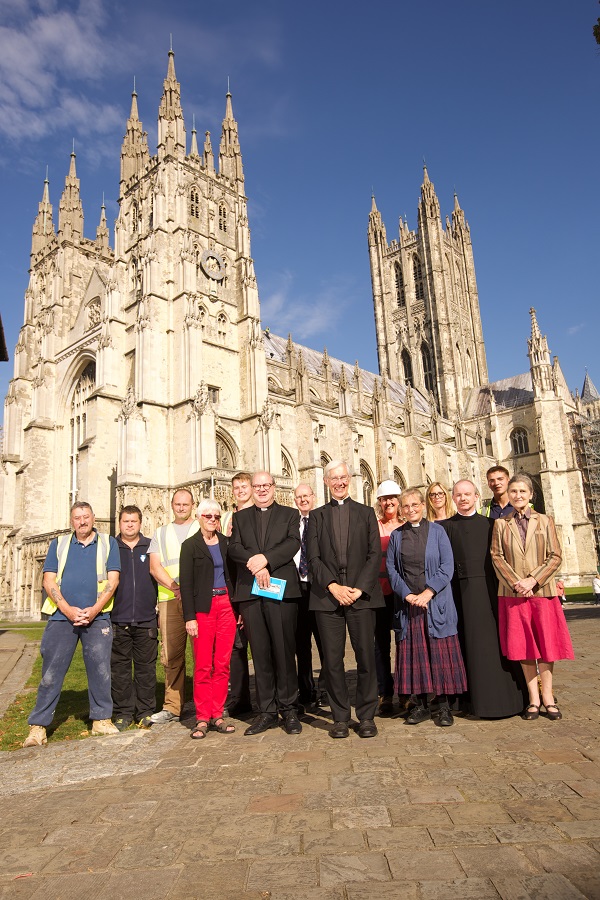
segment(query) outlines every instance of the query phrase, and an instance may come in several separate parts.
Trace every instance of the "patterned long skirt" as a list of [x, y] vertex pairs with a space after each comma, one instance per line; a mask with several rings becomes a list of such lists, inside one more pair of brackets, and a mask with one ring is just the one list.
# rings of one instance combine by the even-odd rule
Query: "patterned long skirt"
[[409, 694], [432, 693], [438, 695], [464, 693], [467, 688], [466, 673], [457, 634], [443, 639], [429, 637], [427, 629], [427, 612], [425, 608], [409, 605], [406, 639], [397, 642], [395, 676], [395, 686], [398, 694]]

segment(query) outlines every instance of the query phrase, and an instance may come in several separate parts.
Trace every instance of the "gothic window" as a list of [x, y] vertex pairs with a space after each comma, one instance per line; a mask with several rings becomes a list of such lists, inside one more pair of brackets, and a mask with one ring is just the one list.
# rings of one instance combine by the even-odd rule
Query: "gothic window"
[[236, 457], [233, 445], [230, 439], [224, 433], [219, 431], [216, 436], [216, 462], [218, 468], [231, 469], [235, 468]]
[[218, 218], [219, 230], [226, 233], [227, 231], [227, 208], [225, 202], [221, 201], [218, 208]]
[[149, 230], [153, 230], [153, 210], [154, 206], [153, 201], [153, 196], [151, 195], [149, 199], [149, 207], [148, 222], [148, 226]]
[[95, 362], [89, 362], [76, 383], [73, 392], [70, 410], [70, 446], [69, 450], [70, 462], [70, 488], [69, 492], [70, 506], [78, 499], [79, 485], [79, 451], [87, 436], [87, 402], [96, 385], [96, 369]]
[[198, 320], [202, 329], [205, 327], [207, 320], [207, 314], [206, 310], [204, 306], [200, 305], [198, 309]]
[[372, 506], [375, 486], [373, 476], [369, 467], [365, 461], [361, 459], [360, 466], [360, 474], [362, 479], [363, 501], [365, 505]]
[[415, 294], [416, 300], [424, 300], [424, 287], [421, 262], [418, 256], [414, 254], [413, 259], [413, 273], [415, 289]]
[[529, 454], [528, 436], [527, 432], [522, 426], [514, 429], [510, 437], [512, 450], [514, 456]]
[[281, 454], [281, 465], [282, 475], [287, 478], [292, 479], [294, 478], [294, 474], [293, 465], [291, 461], [290, 457], [286, 451], [282, 447]]
[[399, 263], [395, 263], [394, 268], [395, 287], [397, 304], [400, 309], [406, 306], [405, 292], [402, 269]]
[[475, 372], [473, 362], [470, 351], [467, 348], [466, 355], [466, 372], [470, 387], [475, 385]]
[[220, 393], [220, 388], [218, 387], [208, 385], [208, 391], [209, 397], [212, 404], [215, 405], [219, 403]]
[[218, 333], [221, 338], [225, 337], [227, 330], [227, 318], [224, 313], [220, 313], [217, 317], [217, 329]]
[[394, 481], [398, 484], [400, 488], [404, 490], [406, 487], [406, 481], [401, 471], [398, 467], [394, 467], [393, 473], [394, 475]]
[[401, 357], [405, 384], [410, 384], [413, 388], [414, 386], [413, 370], [411, 357], [406, 347], [402, 352]]
[[137, 202], [133, 201], [131, 209], [131, 218], [132, 232], [136, 233], [139, 231], [140, 225], [139, 208]]
[[425, 390], [435, 393], [435, 383], [434, 372], [431, 353], [426, 343], [422, 343], [421, 348], [421, 354], [423, 369]]
[[[325, 452], [320, 455], [320, 463], [322, 468], [325, 469], [326, 465], [332, 460]], [[327, 503], [330, 501], [331, 497], [330, 492], [327, 485], [324, 482], [324, 502]]]
[[200, 201], [199, 192], [196, 187], [192, 187], [190, 191], [189, 202], [189, 212], [191, 217], [198, 219], [200, 216]]

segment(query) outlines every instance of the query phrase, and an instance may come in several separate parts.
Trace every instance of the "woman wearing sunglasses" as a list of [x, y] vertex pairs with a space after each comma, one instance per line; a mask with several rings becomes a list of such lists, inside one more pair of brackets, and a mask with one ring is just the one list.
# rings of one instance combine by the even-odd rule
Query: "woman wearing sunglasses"
[[225, 722], [223, 713], [227, 695], [231, 654], [235, 637], [236, 623], [230, 600], [233, 590], [227, 563], [228, 538], [219, 532], [221, 509], [216, 501], [204, 498], [198, 506], [197, 515], [201, 530], [182, 543], [180, 561], [180, 587], [186, 630], [193, 643], [194, 659], [193, 692], [197, 723], [191, 734], [192, 739], [200, 740], [205, 737], [210, 727], [223, 734], [235, 732], [235, 725]]

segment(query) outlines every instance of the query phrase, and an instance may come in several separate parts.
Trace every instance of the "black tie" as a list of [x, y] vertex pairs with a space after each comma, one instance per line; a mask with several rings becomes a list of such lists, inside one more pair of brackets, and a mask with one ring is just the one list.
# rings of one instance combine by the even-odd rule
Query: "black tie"
[[308, 517], [304, 516], [302, 518], [301, 547], [300, 550], [299, 569], [299, 573], [302, 578], [306, 578], [308, 574], [307, 545], [307, 539]]

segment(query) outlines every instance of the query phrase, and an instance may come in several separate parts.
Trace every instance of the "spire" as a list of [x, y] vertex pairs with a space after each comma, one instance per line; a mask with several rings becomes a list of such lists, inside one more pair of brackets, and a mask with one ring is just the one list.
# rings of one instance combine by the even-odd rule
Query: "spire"
[[109, 247], [109, 230], [107, 225], [105, 204], [103, 195], [100, 219], [96, 232], [96, 244], [101, 248], [107, 250]]
[[464, 211], [461, 209], [456, 191], [454, 191], [454, 207], [452, 215], [452, 228], [454, 232], [462, 229], [469, 229], [465, 219]]
[[383, 242], [387, 244], [385, 228], [383, 224], [381, 215], [377, 207], [374, 194], [372, 194], [371, 210], [369, 216], [368, 232], [369, 240], [377, 233], [383, 236]]
[[52, 214], [52, 207], [49, 196], [49, 190], [48, 169], [46, 169], [46, 176], [44, 182], [43, 195], [38, 207], [38, 213], [34, 222], [32, 233], [32, 244], [31, 253], [34, 254], [44, 247], [47, 243], [55, 235]]
[[210, 172], [214, 173], [214, 154], [212, 148], [211, 140], [210, 131], [205, 131], [204, 152], [204, 165], [206, 169]]
[[62, 194], [59, 206], [59, 214], [58, 233], [61, 238], [72, 241], [77, 241], [83, 239], [83, 212], [80, 195], [80, 183], [76, 171], [76, 156], [74, 146], [70, 156], [69, 172], [65, 180], [65, 187]]
[[127, 121], [127, 129], [123, 141], [121, 152], [121, 190], [123, 194], [123, 187], [133, 178], [138, 178], [141, 174], [149, 160], [149, 156], [147, 144], [147, 136], [143, 129], [138, 113], [137, 96], [134, 79], [130, 115]]
[[163, 159], [167, 156], [174, 156], [180, 159], [185, 158], [186, 144], [186, 138], [180, 92], [180, 85], [176, 78], [174, 62], [174, 52], [170, 48], [168, 56], [168, 64], [167, 75], [164, 81], [163, 93], [159, 109], [158, 126], [158, 151], [159, 159]]
[[583, 403], [591, 403], [600, 400], [600, 394], [591, 379], [588, 372], [586, 371], [585, 377], [581, 393], [581, 399]]
[[419, 205], [419, 211], [421, 215], [430, 218], [440, 218], [440, 207], [433, 183], [429, 179], [427, 167], [424, 162], [423, 169], [423, 182], [421, 188], [421, 199]]
[[197, 141], [197, 133], [195, 125], [195, 115], [193, 115], [193, 125], [191, 135], [191, 144], [189, 156], [197, 158], [199, 157]]
[[537, 320], [535, 308], [530, 307], [531, 323], [531, 336], [528, 340], [528, 352], [535, 397], [541, 397], [545, 394], [553, 391], [552, 367], [551, 358], [546, 336], [542, 336]]
[[232, 96], [228, 89], [226, 96], [226, 105], [225, 116], [222, 123], [222, 130], [219, 153], [219, 174], [237, 183], [243, 186], [244, 179], [241, 152], [238, 135], [238, 125], [233, 115], [232, 102]]

